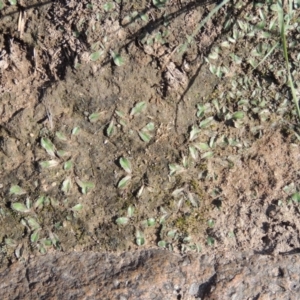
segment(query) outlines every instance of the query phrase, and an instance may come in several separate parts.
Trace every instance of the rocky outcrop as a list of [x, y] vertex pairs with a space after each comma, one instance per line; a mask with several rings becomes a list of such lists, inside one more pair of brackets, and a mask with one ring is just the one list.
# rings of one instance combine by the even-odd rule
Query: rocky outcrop
[[132, 299], [155, 300], [178, 299], [182, 300], [203, 299], [298, 299], [300, 291], [300, 256], [296, 255], [278, 256], [255, 254], [253, 252], [222, 255], [211, 257], [203, 255], [180, 255], [157, 249], [151, 249], [132, 253], [124, 253], [119, 255], [89, 252], [55, 253], [33, 258], [24, 263], [19, 262], [12, 265], [0, 273], [1, 291], [1, 299], [111, 299], [127, 300]]

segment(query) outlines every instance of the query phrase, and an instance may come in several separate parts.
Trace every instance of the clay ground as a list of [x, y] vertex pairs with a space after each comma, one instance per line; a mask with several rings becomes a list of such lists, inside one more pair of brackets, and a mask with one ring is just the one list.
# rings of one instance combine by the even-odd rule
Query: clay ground
[[[0, 219], [1, 265], [5, 267], [16, 260], [25, 260], [30, 256], [56, 251], [73, 251], [118, 252], [157, 247], [163, 247], [173, 252], [230, 253], [251, 249], [261, 253], [278, 253], [300, 247], [299, 234], [299, 179], [300, 153], [297, 129], [299, 124], [288, 84], [285, 61], [280, 46], [264, 59], [269, 50], [280, 37], [271, 3], [254, 6], [252, 1], [224, 5], [198, 32], [196, 27], [216, 5], [197, 1], [168, 1], [160, 7], [155, 1], [46, 1], [24, 0], [13, 6], [7, 1], [1, 1], [0, 38]], [[299, 12], [295, 9], [288, 35], [289, 51], [295, 85], [299, 87], [299, 44], [294, 42], [299, 36]], [[261, 23], [263, 14], [265, 23], [264, 32]]]

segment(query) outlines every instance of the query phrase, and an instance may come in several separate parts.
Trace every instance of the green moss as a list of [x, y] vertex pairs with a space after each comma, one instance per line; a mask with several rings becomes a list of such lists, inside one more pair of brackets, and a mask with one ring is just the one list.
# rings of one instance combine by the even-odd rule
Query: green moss
[[205, 198], [205, 194], [203, 190], [199, 185], [199, 181], [193, 179], [190, 183], [193, 189], [193, 190], [195, 193], [200, 199], [201, 200]]
[[200, 215], [196, 214], [197, 215], [182, 216], [176, 219], [175, 222], [174, 221], [176, 227], [181, 233], [188, 234], [198, 233], [205, 230], [205, 221]]
[[188, 219], [187, 217], [182, 217], [184, 216], [180, 217], [176, 220], [175, 219], [175, 223], [176, 229], [177, 227], [180, 231], [185, 232], [186, 232], [187, 229]]

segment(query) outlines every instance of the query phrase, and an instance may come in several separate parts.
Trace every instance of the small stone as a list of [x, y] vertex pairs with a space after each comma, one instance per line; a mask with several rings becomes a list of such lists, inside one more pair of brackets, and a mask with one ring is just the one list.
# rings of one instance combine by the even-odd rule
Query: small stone
[[[119, 280], [114, 280], [113, 283], [114, 287], [117, 288], [118, 288], [120, 284]], [[123, 297], [122, 295], [121, 297]]]
[[194, 296], [198, 294], [199, 288], [200, 285], [198, 283], [194, 283], [190, 286], [189, 293], [190, 295]]

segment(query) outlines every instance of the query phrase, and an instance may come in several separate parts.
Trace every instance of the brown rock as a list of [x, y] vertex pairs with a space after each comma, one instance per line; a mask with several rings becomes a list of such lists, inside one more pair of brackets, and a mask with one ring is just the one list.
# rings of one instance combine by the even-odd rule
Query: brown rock
[[88, 252], [58, 253], [32, 258], [25, 263], [17, 262], [0, 273], [1, 291], [1, 299], [118, 299], [122, 300], [137, 299], [155, 299], [159, 300], [172, 299], [177, 300], [208, 299], [297, 299], [300, 289], [299, 263], [300, 257], [295, 255], [283, 256], [271, 256], [248, 253], [237, 253], [234, 259], [222, 256], [212, 258], [204, 255], [188, 255], [182, 256], [162, 250], [151, 249], [132, 253], [124, 253], [119, 255]]

